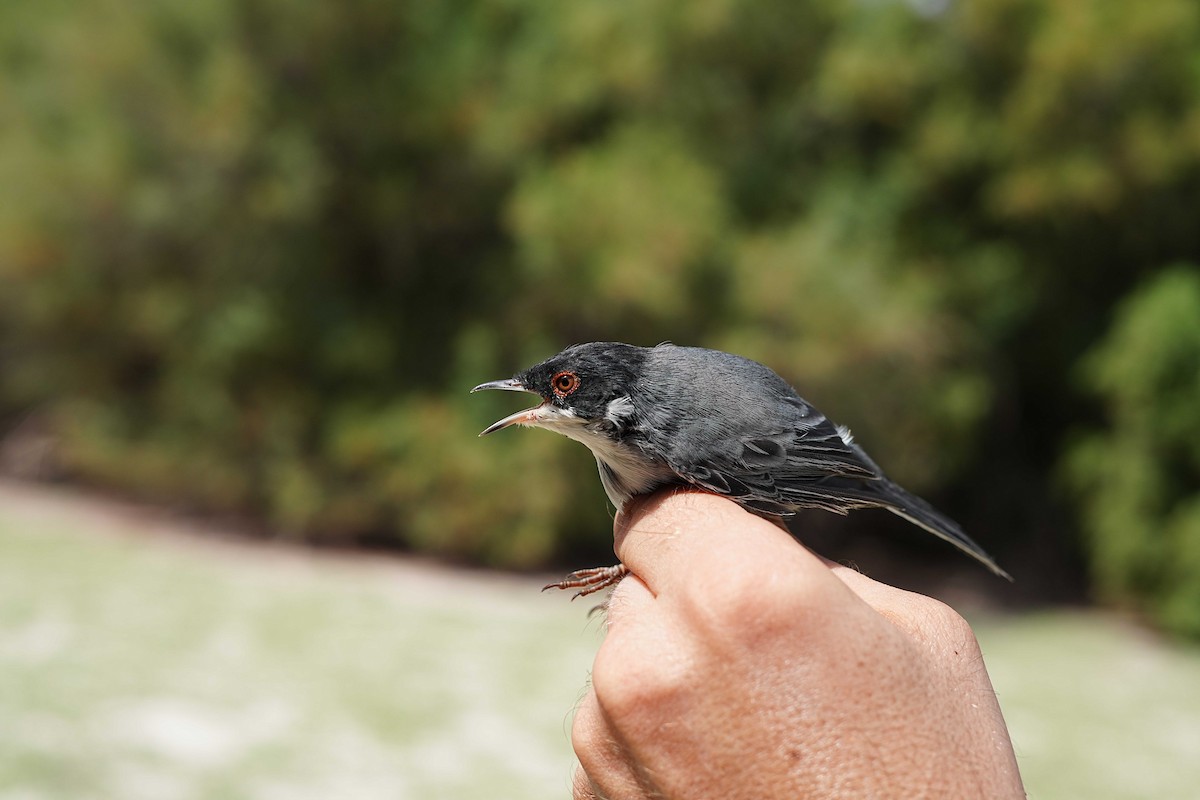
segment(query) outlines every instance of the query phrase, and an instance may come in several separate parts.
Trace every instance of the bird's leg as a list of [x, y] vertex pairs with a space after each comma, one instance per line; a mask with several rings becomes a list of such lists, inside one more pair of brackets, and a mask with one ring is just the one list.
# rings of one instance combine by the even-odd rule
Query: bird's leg
[[579, 570], [571, 573], [559, 582], [548, 584], [542, 591], [554, 588], [562, 590], [573, 589], [579, 589], [571, 599], [589, 595], [615, 584], [629, 573], [628, 569], [622, 562], [612, 566]]

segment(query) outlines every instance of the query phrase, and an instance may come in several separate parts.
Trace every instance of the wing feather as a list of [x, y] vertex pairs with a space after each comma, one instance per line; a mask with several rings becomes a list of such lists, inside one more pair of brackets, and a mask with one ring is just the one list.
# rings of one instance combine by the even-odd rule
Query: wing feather
[[786, 430], [751, 433], [708, 452], [729, 454], [702, 460], [676, 459], [670, 466], [683, 480], [711, 492], [728, 497], [761, 514], [787, 517], [800, 508], [817, 508], [844, 514], [852, 509], [880, 504], [877, 499], [872, 499], [873, 487], [847, 492], [847, 484], [869, 484], [882, 478], [880, 470], [852, 440], [811, 407], [806, 406], [794, 419], [795, 426]]

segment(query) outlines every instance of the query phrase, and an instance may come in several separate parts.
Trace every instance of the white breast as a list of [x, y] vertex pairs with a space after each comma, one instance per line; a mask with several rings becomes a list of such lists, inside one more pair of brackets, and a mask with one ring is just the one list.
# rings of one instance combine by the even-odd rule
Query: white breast
[[[609, 499], [619, 512], [630, 498], [671, 482], [675, 479], [674, 473], [666, 466], [647, 459], [631, 446], [619, 444], [568, 409], [558, 409], [549, 405], [538, 407], [538, 414], [528, 424], [546, 428], [583, 444], [595, 455], [601, 480]], [[619, 398], [608, 405], [608, 421], [615, 423], [632, 413], [633, 407], [628, 398]]]
[[597, 437], [597, 441], [585, 442], [596, 456], [601, 481], [610, 500], [618, 511], [622, 510], [625, 503], [633, 496], [647, 492], [672, 480], [675, 475], [668, 468], [646, 461], [628, 449], [616, 445], [607, 439]]
[[606, 493], [618, 512], [630, 498], [670, 482], [674, 477], [674, 473], [664, 465], [658, 465], [646, 459], [631, 447], [622, 445], [582, 424], [574, 425], [555, 426], [555, 431], [587, 446], [596, 457], [599, 474]]

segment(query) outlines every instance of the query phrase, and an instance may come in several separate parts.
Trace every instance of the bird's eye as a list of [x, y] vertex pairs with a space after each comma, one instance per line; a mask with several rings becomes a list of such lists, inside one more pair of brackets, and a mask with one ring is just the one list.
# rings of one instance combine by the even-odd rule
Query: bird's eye
[[554, 393], [560, 397], [565, 397], [575, 391], [580, 386], [580, 379], [575, 373], [567, 371], [561, 371], [554, 375], [551, 382]]

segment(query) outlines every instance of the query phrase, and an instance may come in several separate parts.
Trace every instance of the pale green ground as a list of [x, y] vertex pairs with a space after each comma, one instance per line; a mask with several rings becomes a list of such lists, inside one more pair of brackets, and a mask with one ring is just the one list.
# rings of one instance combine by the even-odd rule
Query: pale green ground
[[[532, 800], [569, 797], [569, 718], [601, 634], [583, 604], [536, 592], [537, 582], [444, 570], [386, 559], [317, 555], [295, 550], [202, 539], [161, 518], [54, 492], [0, 483], [0, 800], [102, 800], [347, 798]], [[1054, 612], [1023, 617], [976, 619], [977, 630], [1011, 729], [1032, 798], [1186, 798], [1200, 796], [1200, 650], [1170, 646], [1143, 632], [1097, 615]]]

